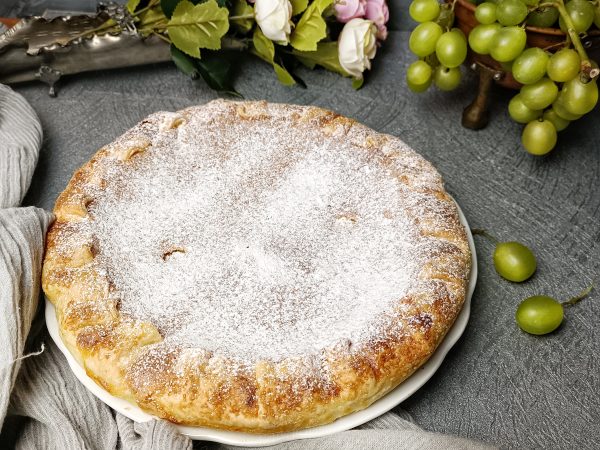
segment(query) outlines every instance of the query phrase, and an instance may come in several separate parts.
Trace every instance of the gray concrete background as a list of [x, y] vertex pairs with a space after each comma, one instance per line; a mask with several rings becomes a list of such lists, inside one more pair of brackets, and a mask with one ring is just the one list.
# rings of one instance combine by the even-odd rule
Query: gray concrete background
[[[563, 300], [588, 285], [600, 273], [600, 112], [596, 110], [561, 133], [556, 150], [545, 158], [530, 157], [520, 146], [520, 126], [510, 121], [505, 108], [511, 93], [498, 89], [495, 93], [490, 126], [478, 133], [460, 127], [460, 112], [471, 96], [475, 84], [469, 76], [452, 94], [433, 91], [420, 95], [409, 93], [404, 83], [405, 68], [413, 59], [407, 48], [409, 23], [406, 0], [392, 2], [392, 31], [363, 90], [354, 93], [348, 81], [326, 72], [300, 72], [309, 89], [280, 87], [268, 66], [256, 61], [244, 61], [235, 86], [246, 98], [323, 106], [361, 121], [377, 130], [399, 136], [435, 164], [446, 180], [447, 188], [461, 205], [472, 227], [485, 228], [503, 240], [519, 240], [530, 246], [538, 256], [539, 270], [531, 280], [518, 286], [497, 277], [491, 261], [492, 246], [476, 237], [481, 272], [473, 299], [471, 318], [466, 331], [433, 378], [402, 405], [426, 429], [480, 439], [509, 448], [596, 448], [600, 447], [600, 362], [597, 357], [600, 346], [600, 293], [566, 312], [565, 324], [552, 335], [536, 337], [520, 332], [513, 319], [519, 300], [533, 294], [548, 294]], [[201, 82], [190, 81], [169, 64], [71, 77], [62, 83], [58, 98], [49, 98], [45, 86], [33, 83], [16, 88], [29, 100], [42, 119], [45, 137], [41, 158], [26, 203], [50, 209], [74, 171], [98, 149], [150, 113], [159, 110], [175, 110], [217, 97]], [[27, 11], [26, 3], [39, 10], [41, 2], [0, 0], [0, 13]]]

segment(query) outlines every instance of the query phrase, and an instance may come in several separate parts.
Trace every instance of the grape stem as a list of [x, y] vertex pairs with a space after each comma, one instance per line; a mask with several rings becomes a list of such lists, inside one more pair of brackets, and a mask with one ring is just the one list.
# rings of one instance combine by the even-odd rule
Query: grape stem
[[494, 236], [490, 234], [487, 230], [483, 229], [475, 228], [471, 228], [471, 233], [474, 235], [478, 235], [483, 237], [495, 244], [498, 244], [500, 241]]
[[564, 306], [572, 306], [576, 304], [587, 297], [591, 293], [595, 286], [595, 282], [575, 296], [566, 301], [560, 303]]
[[581, 72], [585, 79], [584, 82], [589, 82], [593, 78], [598, 76], [598, 73], [591, 75], [592, 66], [588, 56], [583, 46], [569, 14], [567, 11], [563, 0], [555, 0], [553, 3], [557, 9], [566, 26], [567, 35], [570, 39], [573, 46], [581, 58]]
[[136, 18], [140, 16], [143, 13], [149, 10], [160, 3], [160, 1], [158, 0], [151, 0], [148, 4], [148, 5], [135, 12], [134, 15]]

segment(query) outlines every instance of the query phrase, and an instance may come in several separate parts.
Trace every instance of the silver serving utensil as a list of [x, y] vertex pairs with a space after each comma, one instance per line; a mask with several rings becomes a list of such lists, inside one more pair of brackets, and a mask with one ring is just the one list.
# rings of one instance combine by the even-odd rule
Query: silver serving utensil
[[[34, 17], [23, 19], [7, 31], [0, 35], [0, 83], [10, 84], [35, 80], [39, 80], [49, 85], [49, 95], [56, 95], [55, 86], [62, 76], [89, 71], [119, 68], [169, 61], [171, 59], [169, 45], [156, 36], [143, 37], [137, 34], [132, 17], [123, 6], [114, 4], [100, 5], [95, 15], [70, 15], [51, 18], [41, 17]], [[112, 18], [119, 24], [122, 31], [116, 34], [100, 34], [91, 32]]]

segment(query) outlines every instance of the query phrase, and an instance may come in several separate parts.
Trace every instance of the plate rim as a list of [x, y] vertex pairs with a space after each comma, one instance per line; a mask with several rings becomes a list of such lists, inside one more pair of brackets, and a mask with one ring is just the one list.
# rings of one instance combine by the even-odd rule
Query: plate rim
[[[463, 306], [454, 323], [435, 351], [424, 364], [398, 386], [383, 397], [364, 409], [342, 417], [331, 423], [315, 427], [290, 432], [271, 434], [258, 434], [180, 425], [174, 425], [178, 431], [194, 440], [203, 440], [245, 447], [265, 447], [295, 440], [322, 437], [349, 430], [376, 418], [397, 406], [425, 385], [438, 369], [451, 349], [461, 337], [469, 321], [472, 296], [476, 286], [478, 274], [478, 266], [476, 250], [472, 234], [464, 213], [456, 200], [451, 197], [456, 205], [461, 223], [465, 229], [471, 253], [471, 270]], [[70, 368], [76, 377], [93, 395], [113, 409], [136, 422], [144, 422], [161, 419], [143, 411], [138, 407], [123, 399], [113, 396], [93, 381], [64, 344], [60, 335], [54, 307], [46, 298], [45, 313], [46, 325], [52, 339], [66, 358]]]

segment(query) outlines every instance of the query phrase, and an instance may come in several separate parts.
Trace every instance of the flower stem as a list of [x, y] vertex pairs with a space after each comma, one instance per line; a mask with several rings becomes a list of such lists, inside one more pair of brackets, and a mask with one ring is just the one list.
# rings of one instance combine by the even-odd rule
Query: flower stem
[[172, 44], [172, 41], [168, 38], [164, 36], [160, 33], [153, 31], [152, 30], [151, 34], [156, 36], [170, 45]]
[[113, 27], [117, 25], [117, 24], [113, 19], [109, 19], [101, 25], [93, 29], [85, 31], [74, 37], [73, 39], [76, 39], [81, 37], [85, 37], [90, 35], [95, 34], [101, 31], [104, 31]]
[[229, 15], [229, 20], [239, 20], [250, 19], [255, 17], [254, 14], [242, 14], [244, 15], [230, 16]]
[[[150, 25], [154, 25], [154, 24], [162, 22], [166, 20], [166, 17], [163, 16], [163, 17], [156, 18], [147, 22], [143, 23], [145, 22], [140, 23], [140, 24], [142, 28], [146, 28]], [[157, 26], [156, 26], [154, 27], [150, 27], [153, 28], [162, 28]]]
[[151, 0], [147, 6], [135, 12], [134, 16], [138, 17], [138, 16], [157, 5], [158, 3], [159, 5], [159, 0]]

